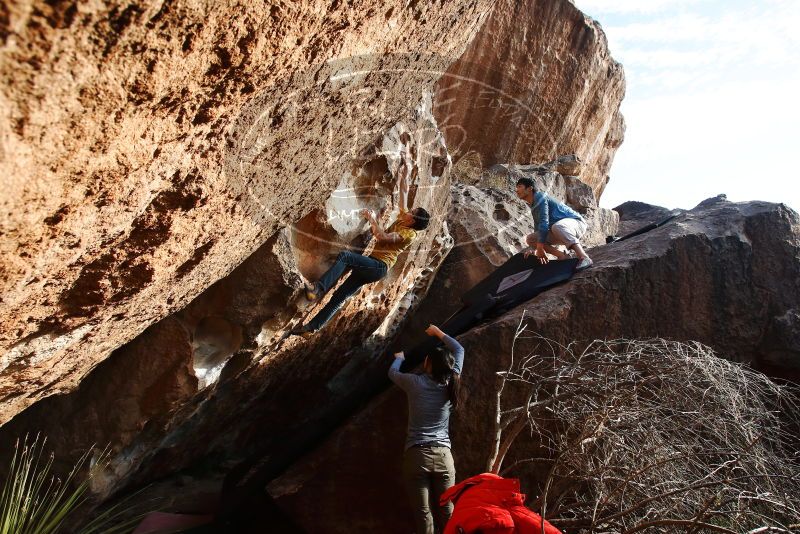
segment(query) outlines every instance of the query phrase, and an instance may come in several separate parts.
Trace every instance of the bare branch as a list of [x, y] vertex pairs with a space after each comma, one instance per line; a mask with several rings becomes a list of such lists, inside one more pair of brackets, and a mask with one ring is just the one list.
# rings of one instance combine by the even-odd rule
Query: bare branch
[[[679, 343], [661, 339], [595, 341], [585, 345], [557, 343], [528, 332], [521, 320], [514, 337], [515, 351], [508, 369], [499, 373], [494, 451], [489, 466], [497, 473], [506, 457], [514, 460], [502, 473], [540, 467], [548, 473], [541, 487], [528, 491], [541, 496], [530, 504], [556, 526], [571, 528], [570, 532], [635, 532], [672, 526], [691, 533], [710, 530], [721, 532], [787, 532], [800, 521], [800, 457], [797, 453], [799, 440], [791, 431], [800, 427], [800, 403], [797, 390], [788, 385], [779, 385], [743, 366], [718, 358], [709, 348], [697, 343]], [[515, 444], [526, 424], [535, 439], [533, 456], [517, 450]]]
[[696, 523], [691, 520], [667, 519], [663, 519], [640, 524], [633, 528], [623, 531], [623, 534], [631, 534], [649, 528], [661, 526], [693, 526], [698, 525], [709, 530], [732, 534], [738, 534], [736, 531], [708, 523]]

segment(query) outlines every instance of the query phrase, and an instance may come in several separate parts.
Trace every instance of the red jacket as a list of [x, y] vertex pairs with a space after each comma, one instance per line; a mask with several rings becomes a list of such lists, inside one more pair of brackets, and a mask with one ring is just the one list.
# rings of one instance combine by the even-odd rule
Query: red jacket
[[[445, 529], [444, 534], [470, 534], [480, 531], [481, 534], [542, 534], [542, 517], [524, 506], [525, 495], [519, 493], [520, 488], [518, 479], [506, 479], [491, 473], [484, 473], [465, 480], [447, 490], [439, 499], [442, 506], [452, 500], [455, 506], [454, 511]], [[561, 532], [545, 520], [545, 534], [561, 534]]]

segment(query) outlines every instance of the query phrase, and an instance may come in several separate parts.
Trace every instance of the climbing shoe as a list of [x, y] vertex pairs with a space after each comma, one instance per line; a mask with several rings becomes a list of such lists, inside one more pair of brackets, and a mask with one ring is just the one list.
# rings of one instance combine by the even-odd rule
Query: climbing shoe
[[312, 284], [314, 285], [305, 284], [305, 292], [307, 300], [313, 302], [319, 299], [321, 295], [321, 291], [317, 283]]
[[577, 271], [581, 271], [586, 269], [592, 266], [594, 262], [588, 257], [584, 257], [586, 258], [581, 259], [579, 263], [577, 265], [575, 270]]

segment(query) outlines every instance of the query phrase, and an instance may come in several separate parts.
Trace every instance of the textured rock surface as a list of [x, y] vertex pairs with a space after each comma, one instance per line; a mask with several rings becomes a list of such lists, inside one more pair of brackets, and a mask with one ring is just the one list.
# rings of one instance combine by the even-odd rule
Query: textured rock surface
[[[334, 402], [362, 363], [352, 355], [382, 354], [409, 318], [415, 315], [454, 242], [445, 220], [454, 194], [462, 203], [451, 220], [460, 246], [453, 259], [467, 252], [479, 258], [469, 276], [477, 280], [506, 257], [529, 227], [508, 223], [531, 217], [509, 188], [497, 192], [463, 184], [451, 190], [451, 141], [433, 111], [443, 92], [435, 84], [479, 32], [482, 45], [489, 43], [482, 28], [490, 9], [509, 10], [509, 5], [486, 0], [398, 5], [372, 0], [208, 4], [179, 0], [148, 3], [70, 4], [34, 1], [5, 6], [0, 13], [0, 169], [7, 178], [0, 202], [0, 442], [8, 443], [24, 432], [45, 431], [66, 465], [94, 443], [111, 445], [113, 459], [97, 490], [110, 491], [146, 483], [189, 466], [207, 492], [236, 461], [256, 450], [271, 452]], [[309, 340], [292, 339], [277, 348], [273, 342], [288, 327], [316, 311], [299, 297], [303, 279], [319, 277], [342, 247], [369, 252], [369, 235], [357, 211], [369, 207], [387, 222], [397, 214], [395, 182], [405, 172], [412, 185], [411, 202], [434, 213], [434, 221], [383, 280], [352, 297], [322, 335]], [[594, 192], [580, 181], [594, 172], [599, 152], [580, 150], [586, 146], [608, 146], [609, 135], [598, 122], [621, 123], [615, 106], [599, 107], [588, 97], [570, 104], [571, 127], [578, 126], [585, 144], [559, 143], [529, 161], [549, 161], [542, 169], [524, 169], [602, 225], [598, 235], [615, 224], [614, 214], [597, 209]], [[608, 99], [621, 95], [621, 77], [592, 21], [570, 28], [593, 39], [567, 41], [562, 29], [579, 21], [568, 1], [556, 0], [544, 27], [537, 16], [520, 19], [534, 38], [523, 37], [524, 47], [570, 47], [582, 61], [594, 53], [601, 69], [613, 65]], [[518, 80], [520, 93], [537, 93], [535, 111], [550, 110], [546, 120], [561, 120], [563, 97], [578, 77], [590, 74], [580, 65], [579, 73]], [[475, 129], [468, 138], [473, 150], [496, 151], [496, 143]], [[519, 46], [520, 26], [500, 25], [487, 31], [504, 32]], [[483, 173], [482, 158], [461, 158], [472, 176]], [[501, 115], [481, 124], [489, 130], [506, 126]], [[520, 9], [541, 14], [541, 2], [526, 2]], [[442, 284], [464, 284], [463, 280], [441, 276]]]
[[118, 451], [130, 445], [143, 432], [160, 432], [168, 422], [170, 413], [194, 396], [198, 388], [198, 381], [193, 369], [193, 351], [189, 332], [179, 320], [170, 317], [150, 327], [133, 342], [113, 352], [111, 356], [95, 368], [76, 390], [67, 394], [48, 397], [25, 412], [25, 417], [13, 420], [0, 429], [0, 440], [5, 444], [13, 443], [15, 438], [31, 432], [41, 432], [67, 471], [72, 467], [74, 456], [95, 446], [102, 448], [108, 445], [112, 451]]
[[628, 201], [614, 208], [613, 211], [619, 214], [619, 224], [618, 235], [621, 237], [637, 230], [649, 224], [659, 222], [665, 219], [672, 214], [676, 213], [680, 210], [673, 210], [636, 201]]
[[[393, 389], [376, 398], [368, 409], [353, 417], [342, 430], [338, 430], [315, 451], [270, 484], [266, 489], [281, 508], [308, 532], [411, 532], [415, 529], [410, 521], [410, 507], [401, 478], [401, 461], [406, 423], [405, 395], [400, 391]], [[336, 526], [330, 519], [341, 516], [344, 507], [352, 511], [347, 520]], [[309, 498], [313, 495], [317, 503], [314, 514], [308, 514]], [[334, 464], [346, 460], [347, 466]], [[363, 462], [352, 460], [363, 457]]]
[[[458, 479], [483, 471], [491, 449], [491, 429], [495, 399], [495, 372], [507, 369], [516, 328], [523, 319], [535, 333], [562, 341], [663, 336], [678, 340], [700, 340], [733, 359], [771, 365], [785, 373], [800, 370], [800, 351], [788, 325], [796, 320], [800, 298], [800, 216], [784, 206], [757, 202], [735, 204], [718, 197], [704, 202], [669, 225], [624, 242], [593, 249], [594, 267], [499, 318], [459, 337], [467, 350], [463, 378], [468, 409], [456, 414], [451, 423]], [[324, 500], [327, 504], [323, 511], [312, 519], [315, 531], [346, 532], [345, 519], [352, 515], [351, 500], [340, 490], [335, 501], [330, 501], [330, 487], [357, 492], [373, 485], [372, 472], [381, 472], [381, 491], [392, 499], [359, 510], [359, 520], [366, 531], [407, 532], [410, 527], [407, 506], [400, 496], [403, 433], [397, 426], [398, 413], [405, 413], [403, 393], [395, 388], [370, 406], [268, 488], [282, 507], [300, 519], [312, 504]], [[540, 473], [528, 468], [515, 473], [523, 477], [523, 491], [535, 498]], [[506, 466], [525, 455], [525, 448], [534, 446], [521, 438], [507, 459]], [[516, 347], [524, 355], [536, 340], [526, 339]]]
[[[797, 214], [786, 206], [759, 202], [733, 203], [720, 196], [700, 204], [665, 226], [626, 241], [593, 249], [597, 267], [579, 276], [571, 283], [548, 292], [546, 297], [534, 300], [537, 316], [534, 322], [542, 334], [556, 339], [579, 339], [659, 336], [681, 340], [694, 339], [709, 345], [730, 359], [757, 364], [770, 357], [768, 330], [776, 325], [786, 313], [796, 308], [800, 291], [800, 221]], [[782, 363], [787, 368], [799, 365], [800, 355], [789, 351]], [[546, 322], [545, 317], [559, 317], [560, 321]], [[658, 314], [648, 313], [646, 309], [658, 309]]]
[[[327, 253], [348, 246], [361, 250], [367, 242], [364, 224], [357, 211], [366, 206], [381, 211], [386, 221], [397, 215], [390, 186], [403, 163], [417, 185], [410, 201], [422, 203], [433, 215], [446, 213], [450, 199], [447, 176], [450, 166], [441, 136], [431, 118], [429, 100], [424, 99], [407, 120], [396, 124], [365, 153], [359, 170], [348, 175], [330, 197], [336, 203], [329, 213], [346, 215], [342, 217], [324, 217], [325, 212], [314, 212], [289, 229], [278, 232], [226, 277], [211, 286], [178, 313], [166, 319], [182, 327], [194, 386], [178, 405], [163, 406], [156, 424], [151, 424], [150, 415], [135, 411], [125, 416], [142, 430], [134, 439], [113, 439], [111, 464], [105, 479], [105, 489], [114, 491], [129, 484], [145, 482], [187, 466], [205, 456], [216, 455], [235, 461], [239, 455], [281, 443], [337, 398], [327, 385], [350, 360], [349, 348], [361, 346], [377, 354], [393, 338], [404, 319], [426, 293], [436, 271], [452, 245], [445, 221], [437, 216], [381, 282], [367, 286], [347, 303], [321, 334], [311, 340], [293, 339], [278, 347], [273, 341], [290, 325], [315, 312], [320, 305], [306, 306], [298, 296], [302, 287], [300, 272], [314, 279], [332, 260]], [[145, 403], [153, 392], [142, 377], [110, 363], [101, 374], [94, 370], [82, 383], [95, 383], [112, 376], [115, 383], [127, 381], [126, 389]], [[0, 429], [0, 441], [40, 428], [43, 422], [27, 413], [41, 414], [36, 404]], [[48, 430], [80, 451], [105, 437], [92, 427], [81, 434], [65, 432], [55, 424]], [[89, 392], [80, 397], [86, 411], [103, 410], [108, 401], [105, 391], [87, 386]], [[46, 399], [50, 411], [82, 415], [68, 395]], [[150, 342], [145, 334], [122, 350]], [[174, 347], [155, 345], [154, 354]], [[379, 163], [377, 179], [372, 169], [375, 161]]]
[[482, 167], [504, 162], [523, 164], [554, 159], [560, 154], [576, 153], [584, 162], [582, 177], [592, 188], [598, 198], [606, 184], [613, 157], [624, 136], [624, 124], [619, 108], [625, 89], [622, 67], [611, 58], [604, 33], [597, 23], [583, 14], [570, 1], [536, 0], [522, 1], [500, 0], [478, 35], [461, 58], [438, 84], [436, 116], [455, 159], [474, 152], [480, 157]]
[[[477, 28], [490, 2], [476, 1], [430, 5], [416, 2], [400, 8], [392, 3], [365, 0], [357, 2], [277, 2], [265, 5], [230, 1], [209, 6], [191, 1], [67, 6], [38, 2], [9, 5], [0, 51], [2, 172], [7, 178], [2, 195], [0, 317], [2, 422], [41, 397], [73, 389], [87, 371], [151, 324], [181, 308], [212, 283], [228, 274], [274, 233], [319, 211], [343, 178], [357, 171], [363, 152], [400, 120], [413, 121], [414, 109], [442, 71], [456, 59]], [[427, 50], [430, 55], [420, 59], [416, 50]]]

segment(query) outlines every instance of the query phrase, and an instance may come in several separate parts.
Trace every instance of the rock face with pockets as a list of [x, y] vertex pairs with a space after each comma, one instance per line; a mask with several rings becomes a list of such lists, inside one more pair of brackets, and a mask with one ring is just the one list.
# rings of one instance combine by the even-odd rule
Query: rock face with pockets
[[[526, 164], [551, 160], [562, 154], [576, 154], [583, 162], [583, 179], [599, 198], [606, 184], [615, 152], [622, 142], [625, 128], [619, 109], [626, 88], [622, 66], [609, 55], [605, 36], [599, 24], [585, 15], [570, 2], [535, 0], [523, 2], [500, 0], [478, 36], [437, 85], [437, 101], [435, 113], [455, 160], [471, 155], [485, 168], [497, 163]], [[567, 171], [563, 164], [558, 172]]]
[[[0, 197], [0, 444], [28, 432], [44, 432], [62, 453], [64, 467], [95, 443], [111, 445], [111, 463], [93, 487], [102, 496], [191, 468], [209, 485], [252, 451], [271, 451], [349, 386], [354, 354], [383, 354], [422, 307], [432, 285], [464, 283], [438, 274], [444, 262], [470, 248], [452, 246], [480, 233], [497, 233], [497, 243], [477, 246], [484, 263], [472, 269], [472, 279], [499, 262], [530, 227], [509, 224], [528, 215], [511, 190], [490, 189], [495, 181], [508, 179], [510, 166], [500, 171], [490, 165], [510, 162], [598, 222], [595, 241], [617, 223], [614, 213], [597, 208], [600, 181], [622, 136], [618, 109], [623, 83], [620, 66], [611, 60], [600, 28], [566, 0], [509, 2], [477, 1], [397, 4], [378, 0], [273, 2], [262, 5], [232, 0], [206, 5], [180, 0], [150, 3], [75, 4], [33, 1], [0, 7], [0, 166], [7, 179]], [[433, 220], [383, 281], [361, 289], [318, 337], [275, 343], [284, 332], [316, 310], [302, 298], [303, 282], [320, 276], [343, 248], [370, 253], [370, 236], [359, 210], [371, 209], [387, 224], [398, 212], [397, 186], [401, 175], [411, 184], [409, 203], [428, 209]], [[496, 78], [494, 88], [517, 99], [535, 96], [534, 114], [523, 117], [519, 136], [499, 143], [482, 132], [507, 128], [503, 115], [485, 115], [481, 129], [458, 125], [465, 105], [481, 105], [470, 92], [451, 93], [447, 80], [475, 59], [477, 45], [496, 55], [496, 39], [515, 43], [502, 60], [523, 66], [522, 48], [535, 55], [550, 74], [544, 77]], [[478, 161], [469, 183], [458, 181], [455, 161]], [[548, 125], [545, 141], [527, 136], [535, 123]], [[542, 145], [542, 150], [508, 151], [517, 141]], [[562, 72], [558, 57], [575, 57], [577, 69]], [[455, 96], [459, 113], [442, 112]], [[466, 134], [463, 144], [452, 136], [453, 126]], [[587, 93], [574, 93], [574, 84], [585, 83]]]
[[[416, 2], [404, 7], [374, 0], [332, 4], [318, 1], [259, 4], [229, 0], [209, 7], [186, 1], [147, 4], [111, 3], [69, 6], [28, 1], [9, 6], [0, 23], [0, 91], [3, 176], [0, 254], [0, 349], [3, 355], [1, 423], [44, 396], [72, 391], [89, 370], [154, 323], [186, 306], [209, 286], [230, 273], [278, 231], [319, 218], [333, 192], [361, 180], [372, 189], [382, 161], [375, 144], [399, 124], [416, 124], [441, 72], [455, 62], [478, 29], [491, 3], [485, 0], [431, 5]], [[418, 201], [435, 204], [424, 171], [415, 182], [423, 185]], [[442, 176], [448, 158], [440, 153], [430, 176]], [[418, 150], [419, 166], [429, 156]], [[349, 207], [367, 207], [360, 200]]]

